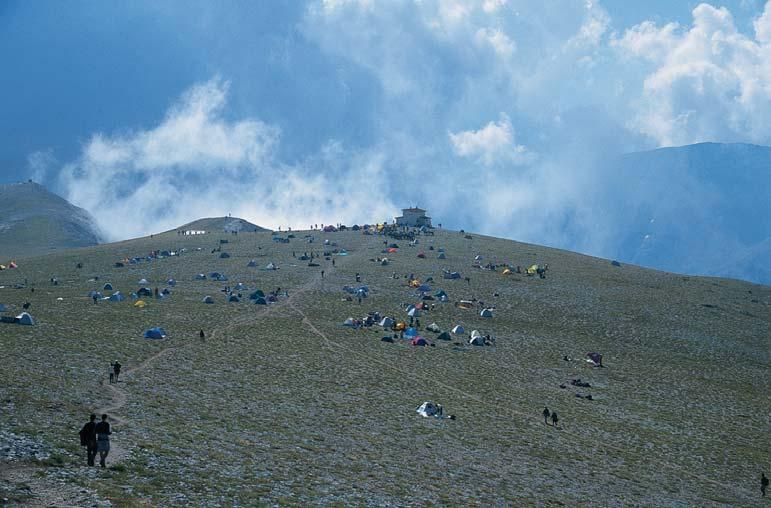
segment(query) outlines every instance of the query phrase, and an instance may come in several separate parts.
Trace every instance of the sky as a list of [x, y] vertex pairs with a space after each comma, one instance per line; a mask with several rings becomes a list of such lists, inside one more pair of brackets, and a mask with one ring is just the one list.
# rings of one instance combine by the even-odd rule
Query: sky
[[354, 0], [178, 2], [30, 2], [5, 0], [0, 7], [0, 183], [32, 178], [92, 213], [111, 241], [168, 229], [203, 216], [236, 215], [266, 227], [307, 227], [312, 223], [365, 223], [391, 219], [403, 206], [420, 205], [445, 226], [602, 254], [610, 240], [590, 233], [601, 219], [592, 208], [591, 198], [607, 178], [602, 169], [609, 155], [709, 141], [771, 144], [771, 2], [740, 0], [722, 2], [591, 0], [390, 0]]

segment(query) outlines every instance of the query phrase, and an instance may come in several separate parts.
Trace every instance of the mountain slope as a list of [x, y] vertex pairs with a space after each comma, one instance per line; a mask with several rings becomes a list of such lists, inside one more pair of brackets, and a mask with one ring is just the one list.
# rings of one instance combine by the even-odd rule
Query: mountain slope
[[23, 183], [0, 185], [0, 256], [7, 257], [44, 254], [53, 250], [94, 245], [100, 242], [100, 235], [93, 217], [86, 211], [71, 204], [62, 198], [50, 192], [37, 183], [27, 182]]
[[[19, 270], [0, 271], [0, 300], [15, 314], [26, 300], [38, 324], [28, 327], [1, 323], [3, 367], [0, 371], [0, 430], [36, 438], [66, 466], [42, 469], [52, 486], [71, 481], [130, 506], [290, 505], [607, 506], [752, 506], [758, 499], [755, 483], [759, 464], [768, 462], [768, 373], [771, 366], [771, 288], [739, 281], [679, 276], [559, 250], [477, 235], [438, 230], [413, 247], [398, 239], [399, 251], [383, 254], [385, 238], [351, 231], [329, 233], [298, 231], [289, 244], [272, 242], [270, 232], [232, 236], [221, 252], [212, 252], [221, 235], [180, 236], [173, 231], [139, 239], [19, 260]], [[436, 347], [413, 347], [408, 340], [380, 341], [393, 332], [377, 327], [356, 329], [340, 326], [347, 317], [361, 318], [372, 312], [408, 320], [405, 305], [423, 300], [405, 278], [410, 273], [449, 295], [449, 301], [424, 300], [435, 307], [420, 316], [420, 330]], [[113, 420], [112, 451], [104, 475], [55, 476], [86, 463], [75, 434], [90, 412], [105, 410]], [[171, 291], [169, 298], [144, 298], [144, 308], [130, 300], [94, 303], [86, 294], [108, 283], [127, 296], [136, 289], [141, 285]], [[478, 254], [485, 263], [549, 264], [545, 279], [472, 267]], [[414, 411], [424, 401], [440, 402], [456, 421], [422, 418]], [[467, 330], [445, 342], [424, 328], [433, 321], [445, 331], [460, 323]], [[466, 345], [472, 329], [493, 336], [496, 345], [482, 348]], [[268, 296], [280, 286], [277, 302], [258, 306], [247, 295], [259, 288]], [[116, 358], [124, 367], [120, 383], [107, 385], [106, 369]], [[360, 303], [341, 288], [357, 285], [357, 274], [370, 292]], [[583, 358], [590, 350], [603, 353], [605, 368], [591, 368]], [[159, 341], [142, 338], [144, 330], [162, 325], [169, 336]], [[543, 406], [559, 413], [559, 428], [543, 424]], [[23, 277], [38, 285], [34, 293], [12, 288]], [[495, 308], [492, 318], [481, 317], [478, 299]], [[227, 301], [225, 285], [243, 292], [240, 301]], [[469, 280], [444, 280], [443, 268], [459, 272]], [[180, 255], [147, 259], [148, 252], [174, 250]], [[451, 303], [460, 300], [477, 300], [468, 311]], [[214, 270], [230, 278], [220, 283], [209, 276]], [[312, 266], [300, 256], [316, 252]], [[57, 287], [46, 283], [53, 274], [60, 278]], [[571, 385], [578, 377], [590, 387]], [[116, 268], [115, 261], [138, 259]], [[278, 270], [263, 270], [272, 261]], [[376, 260], [387, 255], [386, 267]]]
[[615, 161], [613, 171], [609, 172], [607, 190], [601, 201], [605, 203], [609, 220], [602, 226], [609, 240], [605, 255], [641, 265], [674, 272], [724, 276], [740, 276], [756, 282], [771, 284], [771, 257], [752, 256], [771, 235], [771, 148], [753, 145], [704, 143], [695, 145], [628, 154]]

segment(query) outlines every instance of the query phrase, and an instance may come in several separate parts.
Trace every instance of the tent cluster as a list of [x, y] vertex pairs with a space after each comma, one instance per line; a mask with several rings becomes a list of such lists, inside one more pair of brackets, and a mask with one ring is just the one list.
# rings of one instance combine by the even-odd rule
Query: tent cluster
[[10, 261], [7, 265], [3, 264], [0, 264], [0, 271], [2, 270], [11, 269], [15, 269], [19, 267], [15, 261]]

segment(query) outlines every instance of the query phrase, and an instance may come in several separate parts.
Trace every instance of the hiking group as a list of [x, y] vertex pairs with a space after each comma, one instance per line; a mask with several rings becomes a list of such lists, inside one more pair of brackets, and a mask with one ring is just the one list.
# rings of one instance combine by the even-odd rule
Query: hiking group
[[111, 428], [109, 423], [107, 414], [101, 414], [101, 422], [96, 422], [97, 414], [90, 414], [90, 420], [83, 427], [80, 432], [80, 438], [81, 446], [86, 447], [87, 453], [87, 466], [95, 466], [95, 458], [98, 452], [100, 458], [100, 463], [101, 467], [106, 467], [106, 459], [110, 450], [110, 442]]

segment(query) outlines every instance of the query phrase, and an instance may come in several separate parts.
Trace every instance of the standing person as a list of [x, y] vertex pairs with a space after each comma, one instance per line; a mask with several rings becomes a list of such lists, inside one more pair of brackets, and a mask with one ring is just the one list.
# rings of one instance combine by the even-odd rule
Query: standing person
[[558, 417], [557, 413], [553, 411], [551, 414], [551, 418], [552, 424], [555, 428], [556, 427], [558, 423]]
[[113, 362], [113, 368], [115, 376], [115, 383], [119, 382], [119, 376], [121, 369], [121, 365], [117, 360]]
[[763, 472], [761, 475], [761, 492], [763, 497], [767, 496], [766, 495], [766, 491], [769, 484], [769, 480], [765, 475]]
[[205, 334], [203, 330], [204, 329], [200, 329], [199, 336], [202, 339], [200, 340], [205, 340]]
[[109, 379], [109, 383], [112, 384], [114, 381], [114, 375], [115, 377], [114, 370], [114, 364], [115, 363], [111, 362], [108, 368]]
[[96, 424], [95, 422], [96, 418], [96, 414], [90, 414], [90, 421], [84, 425], [79, 434], [80, 434], [81, 446], [85, 446], [87, 450], [87, 466], [95, 466], [95, 457], [97, 453]]
[[332, 265], [334, 268], [335, 264], [335, 260], [333, 257], [332, 261]]
[[544, 418], [544, 423], [548, 425], [548, 419], [550, 416], [550, 412], [548, 408], [549, 407], [544, 407], [544, 409], [542, 413]]
[[96, 293], [96, 292], [92, 295], [93, 301], [94, 302], [92, 303], [97, 304], [98, 297]]
[[355, 278], [356, 282], [360, 282], [361, 281], [361, 277], [359, 272], [358, 271], [355, 275]]
[[97, 445], [97, 450], [100, 456], [100, 463], [101, 467], [106, 467], [106, 459], [110, 450], [110, 444], [109, 437], [111, 434], [111, 430], [110, 425], [107, 420], [109, 415], [105, 414], [102, 414], [100, 422], [96, 424], [95, 428]]

